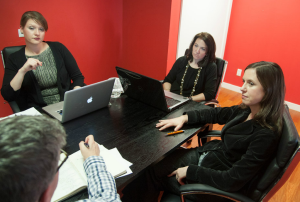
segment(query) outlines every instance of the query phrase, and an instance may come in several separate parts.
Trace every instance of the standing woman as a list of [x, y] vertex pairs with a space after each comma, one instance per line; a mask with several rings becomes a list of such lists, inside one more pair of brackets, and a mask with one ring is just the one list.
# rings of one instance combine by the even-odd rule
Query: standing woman
[[74, 58], [67, 48], [62, 44], [58, 42], [45, 42], [44, 39], [45, 33], [48, 29], [48, 25], [46, 20], [39, 12], [33, 11], [27, 11], [22, 15], [20, 23], [20, 30], [24, 35], [26, 46], [20, 50], [10, 55], [5, 67], [5, 71], [1, 93], [4, 99], [8, 101], [18, 100], [19, 107], [22, 110], [32, 107], [40, 108], [52, 104], [63, 101], [65, 92], [69, 90], [81, 87], [84, 83], [84, 78]]
[[216, 55], [215, 57], [216, 45], [214, 39], [210, 34], [205, 32], [200, 33], [195, 35], [192, 41], [188, 50], [188, 54], [184, 56], [177, 59], [169, 73], [165, 78], [163, 84], [163, 88], [174, 93], [182, 95], [192, 100], [197, 101], [201, 101], [214, 99], [216, 89], [217, 73], [217, 67], [215, 63]]
[[[258, 62], [248, 65], [244, 72], [243, 83], [241, 90], [242, 105], [237, 106], [190, 111], [177, 118], [159, 121], [156, 126], [161, 130], [171, 127], [175, 127], [175, 131], [180, 129], [185, 124], [196, 124], [203, 125], [208, 123], [225, 125], [221, 132], [221, 140], [214, 140], [206, 143], [200, 147], [189, 149], [178, 149], [153, 166], [124, 188], [122, 202], [128, 202], [140, 201], [147, 202], [157, 201], [159, 191], [166, 190], [175, 194], [180, 195], [179, 186], [185, 183], [197, 183], [206, 184], [228, 192], [243, 192], [246, 196], [258, 182], [252, 179], [259, 179], [259, 176], [264, 173], [269, 161], [275, 154], [282, 129], [285, 89], [285, 85], [283, 73], [279, 65], [271, 62]], [[224, 200], [213, 196], [204, 194], [197, 196], [187, 196], [192, 198], [196, 201], [217, 201]]]

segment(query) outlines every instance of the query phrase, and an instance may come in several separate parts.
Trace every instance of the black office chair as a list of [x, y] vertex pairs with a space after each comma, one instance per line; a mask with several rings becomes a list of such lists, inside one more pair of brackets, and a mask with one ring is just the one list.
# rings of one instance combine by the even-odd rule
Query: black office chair
[[217, 57], [216, 59], [217, 71], [217, 84], [215, 94], [215, 99], [209, 100], [211, 101], [206, 101], [205, 104], [208, 105], [213, 104], [219, 106], [219, 101], [217, 100], [221, 87], [221, 85], [224, 79], [225, 75], [225, 74], [227, 67], [228, 62], [227, 61]]
[[[5, 47], [1, 52], [2, 59], [3, 63], [3, 67], [5, 68], [6, 61], [8, 61], [8, 57], [11, 56], [9, 55], [19, 50], [25, 46], [26, 45], [21, 45], [23, 46], [17, 46]], [[19, 100], [15, 100], [15, 101], [8, 102], [14, 114], [15, 113], [19, 112], [21, 111], [19, 105], [20, 101]]]
[[[291, 164], [293, 160], [297, 153], [300, 154], [300, 142], [299, 135], [296, 129], [292, 119], [289, 113], [288, 107], [286, 106], [284, 111], [283, 118], [283, 129], [277, 150], [276, 154], [273, 158], [262, 176], [256, 184], [255, 189], [251, 192], [249, 196], [246, 196], [241, 193], [237, 192], [234, 193], [230, 192], [226, 192], [210, 186], [203, 184], [187, 184], [180, 187], [181, 197], [175, 195], [170, 193], [165, 192], [162, 197], [161, 202], [170, 202], [168, 201], [177, 202], [185, 202], [184, 196], [192, 194], [206, 194], [215, 195], [233, 200], [234, 201], [251, 202], [262, 201], [266, 196], [274, 187], [280, 180], [285, 180], [288, 178], [286, 175], [284, 179], [281, 179], [283, 175], [287, 170], [290, 165], [294, 165], [289, 168], [289, 176], [297, 164]], [[201, 134], [206, 137], [210, 137], [220, 135], [220, 131], [210, 131], [206, 134]], [[252, 181], [258, 180], [255, 177]]]

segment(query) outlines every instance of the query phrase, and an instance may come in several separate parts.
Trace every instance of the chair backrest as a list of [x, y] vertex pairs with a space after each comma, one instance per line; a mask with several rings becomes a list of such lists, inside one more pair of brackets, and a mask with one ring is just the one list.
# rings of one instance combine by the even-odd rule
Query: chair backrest
[[[215, 91], [215, 99], [217, 99], [220, 91], [221, 83], [223, 82], [225, 75], [225, 74], [227, 67], [228, 62], [222, 59], [217, 57], [215, 62], [217, 66], [217, 85]], [[189, 52], [189, 49], [186, 49], [185, 54], [186, 57]]]
[[267, 194], [279, 181], [285, 172], [295, 156], [299, 151], [300, 145], [300, 141], [298, 133], [291, 117], [289, 113], [288, 107], [286, 106], [284, 111], [283, 118], [283, 129], [280, 140], [278, 145], [276, 154], [273, 158], [263, 174], [256, 185], [254, 190], [249, 197], [256, 201], [261, 201]]
[[[4, 69], [5, 67], [9, 57], [12, 53], [16, 52], [25, 46], [26, 45], [21, 45], [23, 46], [16, 46], [6, 47], [1, 51], [1, 55], [3, 64]], [[15, 113], [20, 112], [20, 108], [23, 109], [24, 109], [27, 107], [22, 105], [25, 105], [20, 103], [22, 103], [21, 100], [26, 98], [23, 97], [11, 102], [9, 102], [9, 104], [12, 109], [13, 113]]]
[[1, 52], [2, 59], [4, 68], [5, 68], [5, 65], [8, 60], [8, 58], [10, 55], [11, 54], [19, 50], [25, 46], [26, 45], [21, 45], [23, 46], [17, 46], [5, 47]]
[[215, 99], [217, 99], [221, 88], [220, 88], [225, 76], [225, 74], [227, 67], [228, 62], [222, 59], [217, 57], [216, 59], [217, 71], [217, 83], [216, 90]]

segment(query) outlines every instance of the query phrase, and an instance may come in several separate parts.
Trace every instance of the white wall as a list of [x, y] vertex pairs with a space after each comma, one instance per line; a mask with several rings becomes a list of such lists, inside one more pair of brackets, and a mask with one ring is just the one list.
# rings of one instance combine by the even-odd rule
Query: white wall
[[176, 58], [180, 57], [184, 55], [185, 51], [189, 46], [194, 36], [198, 33], [203, 32], [207, 32], [211, 34], [214, 38], [216, 43], [216, 56], [222, 58], [223, 58], [225, 49], [227, 35], [232, 3], [233, 0], [182, 0], [181, 14], [180, 19], [179, 34], [178, 39], [177, 54]]

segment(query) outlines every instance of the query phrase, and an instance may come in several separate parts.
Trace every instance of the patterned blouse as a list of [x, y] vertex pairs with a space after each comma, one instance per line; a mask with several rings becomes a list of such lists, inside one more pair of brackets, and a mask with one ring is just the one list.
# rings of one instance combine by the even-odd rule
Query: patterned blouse
[[60, 98], [59, 91], [57, 85], [57, 70], [55, 60], [52, 52], [49, 46], [45, 51], [38, 55], [32, 56], [27, 56], [26, 54], [26, 58], [32, 58], [37, 59], [42, 62], [42, 66], [37, 66], [36, 70], [32, 70], [39, 85], [43, 98], [43, 99], [47, 105], [53, 104], [59, 102], [60, 102]]

